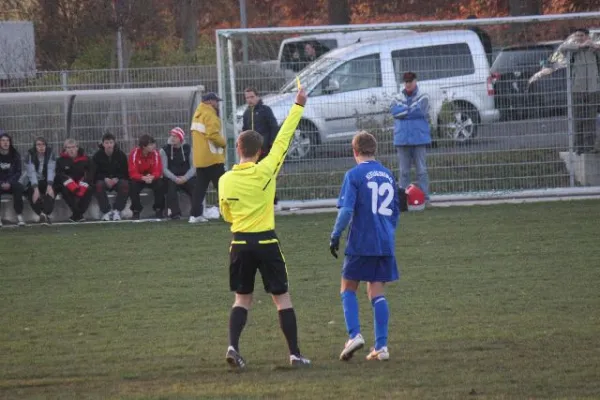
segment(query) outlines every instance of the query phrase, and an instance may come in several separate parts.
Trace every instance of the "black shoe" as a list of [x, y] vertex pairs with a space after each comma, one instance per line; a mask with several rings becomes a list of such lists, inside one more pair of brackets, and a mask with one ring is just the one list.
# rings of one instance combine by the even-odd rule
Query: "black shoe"
[[45, 225], [49, 224], [49, 220], [47, 215], [45, 213], [41, 213], [39, 217], [40, 217], [39, 222], [41, 225]]
[[75, 223], [80, 222], [82, 222], [86, 220], [80, 215], [73, 214], [69, 219], [69, 222]]
[[155, 213], [155, 218], [158, 219], [163, 219], [163, 210], [156, 210]]
[[138, 211], [134, 211], [132, 215], [132, 220], [139, 220], [140, 218], [140, 212]]
[[181, 218], [181, 214], [172, 214], [170, 218], [172, 219], [170, 220], [180, 220]]
[[229, 346], [229, 347], [226, 354], [226, 360], [230, 367], [234, 369], [243, 369], [247, 366], [244, 360], [238, 352], [231, 346]]

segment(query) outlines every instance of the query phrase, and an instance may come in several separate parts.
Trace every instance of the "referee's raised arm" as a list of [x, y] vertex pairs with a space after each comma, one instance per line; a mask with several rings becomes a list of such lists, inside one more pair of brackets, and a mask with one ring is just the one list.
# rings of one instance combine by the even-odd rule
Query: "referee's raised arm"
[[305, 91], [302, 88], [296, 95], [295, 103], [292, 107], [288, 115], [278, 133], [268, 156], [263, 159], [258, 165], [259, 168], [268, 168], [273, 171], [274, 175], [278, 173], [282, 165], [288, 150], [291, 140], [294, 135], [303, 114], [304, 108], [307, 101], [307, 96]]

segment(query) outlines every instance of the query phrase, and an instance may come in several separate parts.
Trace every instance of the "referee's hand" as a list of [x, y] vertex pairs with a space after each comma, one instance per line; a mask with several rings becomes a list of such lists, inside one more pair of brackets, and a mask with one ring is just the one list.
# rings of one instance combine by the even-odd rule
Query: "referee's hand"
[[338, 257], [338, 255], [340, 239], [335, 237], [331, 237], [330, 242], [330, 246], [329, 246], [331, 254], [337, 259]]
[[304, 89], [301, 89], [297, 94], [296, 96], [295, 103], [300, 105], [303, 106], [306, 104], [307, 100], [307, 95]]

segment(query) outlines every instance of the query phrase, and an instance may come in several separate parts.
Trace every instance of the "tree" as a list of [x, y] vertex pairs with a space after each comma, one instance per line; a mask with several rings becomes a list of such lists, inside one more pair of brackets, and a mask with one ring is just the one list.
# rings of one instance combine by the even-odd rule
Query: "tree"
[[196, 51], [198, 45], [199, 25], [200, 0], [175, 0], [172, 11], [174, 15], [176, 23], [176, 32], [177, 36], [183, 39], [183, 48], [185, 53], [191, 53]]
[[510, 15], [514, 16], [537, 15], [541, 14], [542, 8], [541, 0], [509, 0], [509, 11]]
[[351, 23], [350, 13], [349, 0], [328, 0], [327, 3], [328, 20], [330, 25], [346, 25]]

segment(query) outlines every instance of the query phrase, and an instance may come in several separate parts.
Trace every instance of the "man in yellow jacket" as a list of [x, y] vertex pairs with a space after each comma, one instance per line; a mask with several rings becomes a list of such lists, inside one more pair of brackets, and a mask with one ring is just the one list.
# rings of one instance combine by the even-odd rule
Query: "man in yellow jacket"
[[204, 201], [209, 183], [212, 183], [214, 189], [218, 191], [218, 181], [225, 171], [224, 167], [225, 157], [226, 140], [221, 134], [221, 121], [217, 113], [218, 103], [223, 100], [214, 93], [210, 92], [202, 96], [202, 101], [196, 109], [191, 126], [193, 160], [197, 179], [192, 199], [193, 203], [192, 214], [189, 219], [190, 223], [208, 222], [203, 216], [204, 208]]

